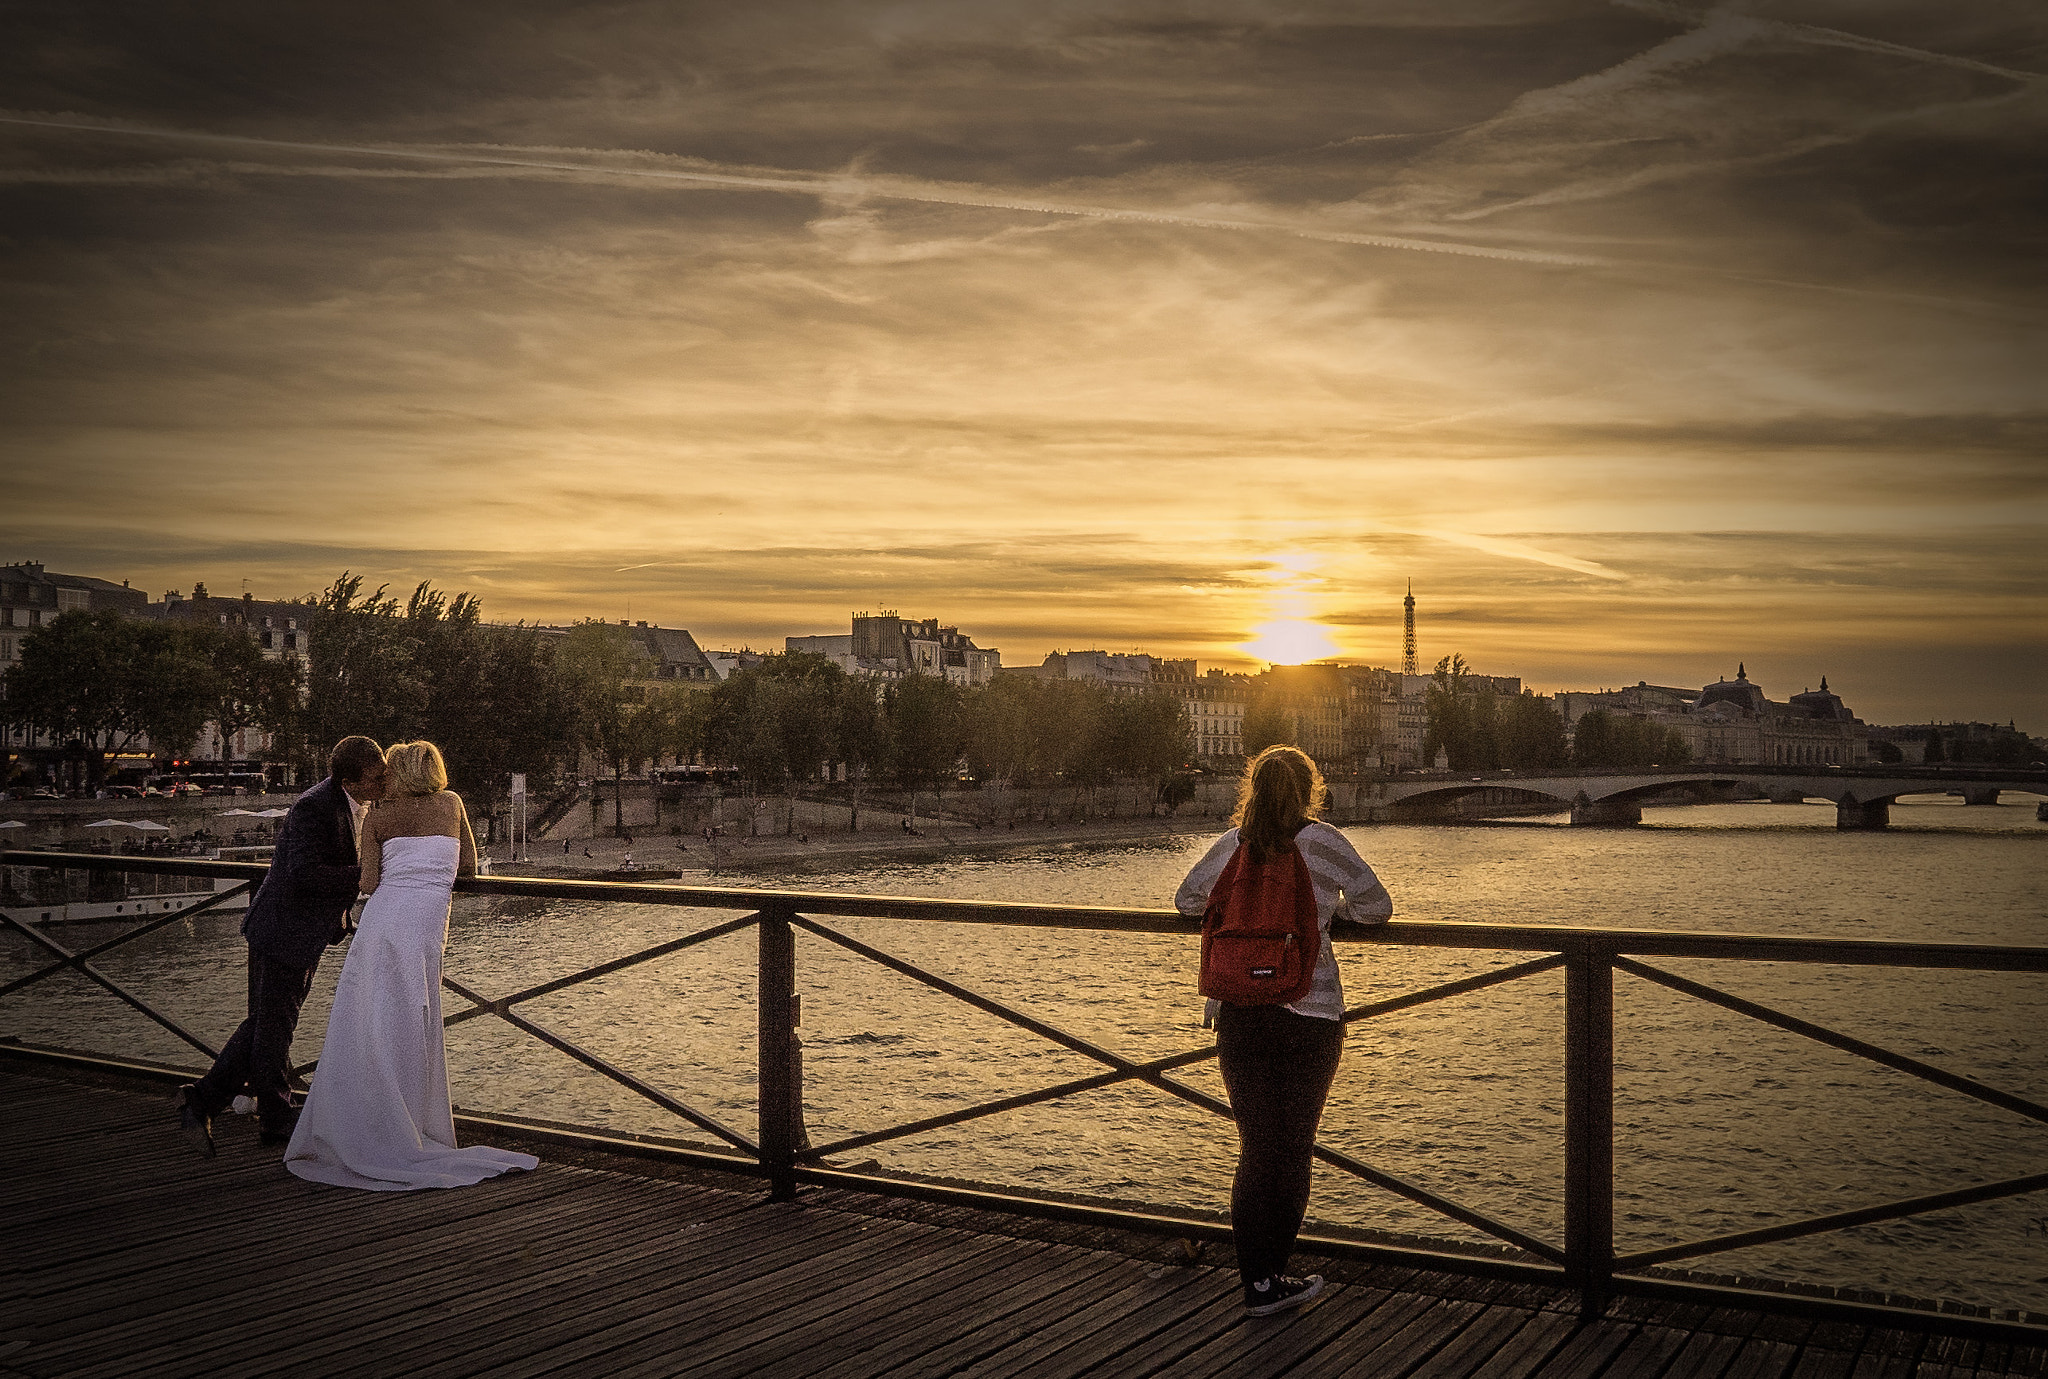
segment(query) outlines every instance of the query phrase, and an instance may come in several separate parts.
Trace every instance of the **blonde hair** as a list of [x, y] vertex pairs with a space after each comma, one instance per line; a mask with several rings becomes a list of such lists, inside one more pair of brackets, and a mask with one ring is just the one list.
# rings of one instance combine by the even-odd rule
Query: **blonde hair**
[[1240, 841], [1249, 847], [1254, 861], [1263, 860], [1268, 854], [1287, 846], [1305, 823], [1319, 816], [1329, 799], [1326, 783], [1312, 758], [1292, 745], [1271, 745], [1246, 764], [1232, 821], [1238, 829]]
[[388, 773], [387, 789], [395, 796], [421, 796], [435, 794], [447, 788], [448, 779], [444, 760], [438, 748], [431, 742], [422, 740], [392, 745], [387, 751], [384, 758]]

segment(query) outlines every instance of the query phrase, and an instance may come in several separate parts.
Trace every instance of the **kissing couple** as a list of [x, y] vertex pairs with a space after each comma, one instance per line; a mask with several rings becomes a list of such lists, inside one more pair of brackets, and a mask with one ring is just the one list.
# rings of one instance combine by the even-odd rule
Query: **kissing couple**
[[[278, 831], [272, 864], [241, 925], [248, 944], [248, 1014], [205, 1076], [179, 1090], [180, 1131], [205, 1156], [215, 1153], [211, 1123], [244, 1088], [255, 1098], [262, 1144], [283, 1146], [288, 1170], [309, 1181], [380, 1191], [469, 1185], [510, 1170], [532, 1170], [536, 1157], [484, 1146], [456, 1146], [445, 1061], [440, 995], [440, 970], [455, 879], [476, 874], [478, 854], [462, 800], [448, 789], [445, 762], [434, 744], [420, 740], [382, 750], [369, 738], [351, 735], [335, 745], [326, 778], [298, 798]], [[290, 1048], [298, 1017], [324, 950], [346, 936], [348, 911], [359, 894], [368, 895], [338, 983], [319, 1062], [303, 1110], [294, 1113], [289, 1094]]]

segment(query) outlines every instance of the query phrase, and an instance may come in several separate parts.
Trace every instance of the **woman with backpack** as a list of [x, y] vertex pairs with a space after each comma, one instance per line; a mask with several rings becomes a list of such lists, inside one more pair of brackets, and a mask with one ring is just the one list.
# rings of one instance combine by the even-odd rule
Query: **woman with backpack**
[[1378, 923], [1392, 915], [1392, 899], [1343, 832], [1319, 820], [1329, 792], [1313, 760], [1293, 746], [1272, 746], [1259, 753], [1246, 767], [1230, 830], [1223, 834], [1188, 874], [1175, 897], [1180, 914], [1203, 919], [1202, 993], [1210, 998], [1204, 1023], [1216, 1028], [1220, 1067], [1238, 1129], [1240, 1150], [1231, 1199], [1233, 1233], [1248, 1316], [1268, 1315], [1305, 1304], [1321, 1293], [1322, 1277], [1294, 1278], [1284, 1274], [1308, 1204], [1314, 1136], [1343, 1051], [1343, 992], [1327, 930], [1335, 917]]

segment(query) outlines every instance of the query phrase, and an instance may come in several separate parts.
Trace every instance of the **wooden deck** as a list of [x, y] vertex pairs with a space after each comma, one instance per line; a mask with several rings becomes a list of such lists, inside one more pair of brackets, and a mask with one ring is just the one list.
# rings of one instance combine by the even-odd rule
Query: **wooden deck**
[[1696, 1307], [1626, 1303], [1586, 1325], [1567, 1296], [1413, 1270], [1346, 1264], [1327, 1297], [1300, 1314], [1243, 1319], [1231, 1270], [1099, 1247], [1041, 1223], [835, 1192], [807, 1192], [799, 1204], [768, 1204], [758, 1190], [563, 1162], [461, 1191], [374, 1195], [307, 1184], [285, 1173], [245, 1120], [227, 1119], [217, 1159], [200, 1160], [176, 1134], [167, 1098], [157, 1087], [83, 1084], [8, 1062], [0, 1075], [0, 1376], [470, 1376], [923, 1376], [1196, 1376], [1406, 1379], [1772, 1379], [1956, 1379], [2042, 1372], [2043, 1355], [1998, 1344], [1835, 1326]]

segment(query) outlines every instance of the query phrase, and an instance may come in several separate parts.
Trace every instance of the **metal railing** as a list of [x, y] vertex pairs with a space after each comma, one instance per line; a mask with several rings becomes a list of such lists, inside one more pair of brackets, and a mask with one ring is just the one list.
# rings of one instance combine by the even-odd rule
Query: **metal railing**
[[[1172, 911], [907, 898], [636, 883], [488, 877], [458, 881], [461, 893], [743, 911], [739, 916], [510, 994], [492, 997], [444, 974], [443, 986], [469, 1005], [444, 1017], [446, 1026], [495, 1017], [727, 1145], [721, 1150], [665, 1146], [656, 1152], [600, 1130], [555, 1133], [765, 1177], [773, 1198], [790, 1200], [801, 1183], [825, 1184], [1201, 1238], [1228, 1238], [1216, 1219], [1079, 1204], [1010, 1191], [981, 1191], [830, 1167], [826, 1157], [1124, 1083], [1138, 1082], [1227, 1120], [1229, 1105], [1171, 1075], [1217, 1056], [1214, 1044], [1140, 1062], [835, 929], [820, 916], [1193, 936], [1195, 925]], [[1524, 1258], [1404, 1247], [1308, 1234], [1303, 1248], [1573, 1288], [1594, 1311], [1617, 1293], [1651, 1294], [1901, 1326], [1972, 1331], [2048, 1345], [2048, 1326], [1803, 1295], [1713, 1286], [1674, 1275], [1659, 1266], [2048, 1189], [2048, 1171], [1625, 1254], [1616, 1253], [1614, 1234], [1614, 974], [1618, 972], [1848, 1053], [2035, 1122], [2048, 1124], [2048, 1106], [1666, 970], [1645, 959], [1664, 958], [2030, 973], [2048, 973], [2048, 948], [1511, 925], [1399, 921], [1377, 926], [1337, 926], [1335, 942], [1537, 954], [1508, 966], [1352, 1007], [1343, 1017], [1351, 1025], [1562, 969], [1564, 989], [1563, 1238], [1548, 1241], [1318, 1141], [1316, 1159], [1505, 1243]], [[812, 1147], [803, 1135], [794, 935], [799, 930], [1103, 1065], [1098, 1073]], [[758, 939], [757, 1134], [748, 1135], [597, 1055], [517, 1009], [539, 998], [750, 928]], [[6, 917], [5, 925], [51, 954], [53, 961], [0, 987], [0, 1000], [61, 972], [76, 971], [211, 1059], [217, 1050], [93, 965], [108, 952], [243, 893], [266, 873], [261, 864], [4, 851], [0, 865], [230, 878], [243, 884], [192, 907], [162, 916], [76, 952], [32, 924]]]

